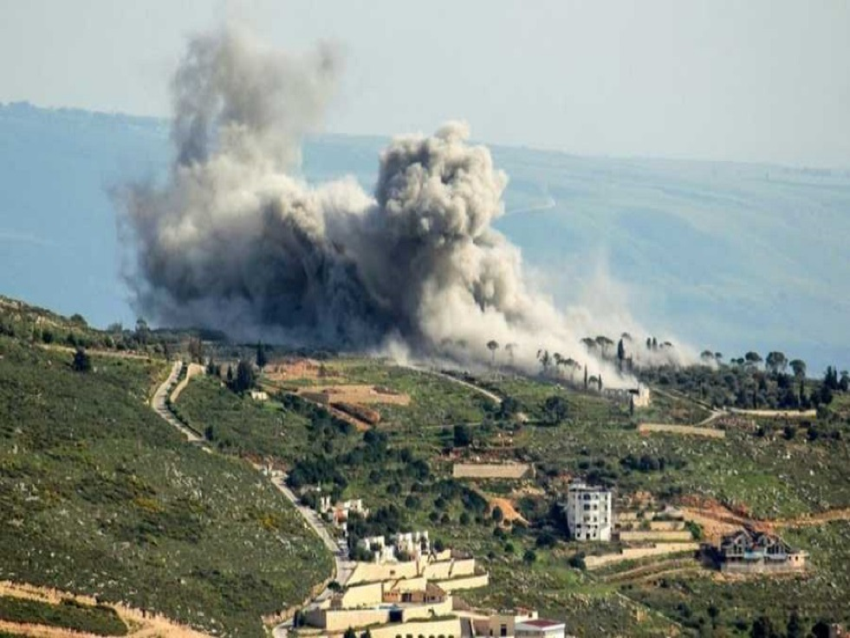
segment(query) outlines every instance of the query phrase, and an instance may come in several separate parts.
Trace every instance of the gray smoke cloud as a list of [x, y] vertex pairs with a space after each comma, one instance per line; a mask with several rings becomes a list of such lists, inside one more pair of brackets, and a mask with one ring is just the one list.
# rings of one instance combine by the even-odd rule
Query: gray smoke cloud
[[233, 337], [339, 348], [404, 351], [417, 356], [441, 356], [465, 363], [489, 360], [488, 340], [507, 346], [514, 365], [538, 368], [537, 353], [541, 347], [588, 364], [592, 373], [606, 373], [608, 386], [617, 376], [609, 364], [589, 354], [579, 339], [604, 330], [641, 332], [628, 315], [614, 310], [600, 320], [581, 307], [559, 312], [548, 297], [527, 282], [519, 250], [492, 228], [492, 222], [504, 212], [502, 197], [508, 177], [495, 168], [487, 148], [468, 144], [469, 128], [462, 122], [449, 122], [431, 136], [415, 135], [395, 138], [379, 158], [379, 178], [372, 196], [351, 179], [311, 186], [290, 173], [299, 164], [301, 138], [316, 130], [333, 91], [340, 64], [334, 49], [322, 48], [307, 57], [294, 58], [261, 46], [245, 33], [228, 29], [194, 38], [173, 80], [175, 160], [166, 185], [134, 184], [118, 196], [136, 248], [137, 262], [131, 281], [139, 310], [162, 323], [221, 328]]

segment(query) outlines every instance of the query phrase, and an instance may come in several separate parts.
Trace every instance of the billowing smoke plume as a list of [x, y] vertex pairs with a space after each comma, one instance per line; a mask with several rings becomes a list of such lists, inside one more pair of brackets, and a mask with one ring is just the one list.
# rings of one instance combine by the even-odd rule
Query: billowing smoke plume
[[301, 137], [315, 129], [334, 85], [338, 62], [332, 50], [322, 50], [310, 57], [294, 59], [261, 47], [243, 34], [227, 30], [193, 40], [173, 82], [175, 161], [166, 186], [136, 185], [125, 189], [120, 198], [135, 241], [139, 261], [133, 281], [139, 307], [146, 314], [168, 324], [219, 327], [234, 337], [356, 349], [379, 349], [399, 345], [415, 355], [439, 355], [465, 362], [489, 360], [488, 341], [500, 343], [500, 360], [535, 368], [540, 348], [590, 364], [592, 373], [613, 371], [591, 357], [579, 339], [593, 332], [593, 322], [581, 312], [571, 312], [569, 320], [525, 281], [519, 251], [490, 226], [503, 211], [502, 196], [508, 178], [494, 167], [488, 149], [469, 145], [466, 124], [450, 122], [431, 136], [397, 137], [381, 155], [375, 195], [366, 194], [353, 179], [312, 186], [286, 173], [299, 162]]

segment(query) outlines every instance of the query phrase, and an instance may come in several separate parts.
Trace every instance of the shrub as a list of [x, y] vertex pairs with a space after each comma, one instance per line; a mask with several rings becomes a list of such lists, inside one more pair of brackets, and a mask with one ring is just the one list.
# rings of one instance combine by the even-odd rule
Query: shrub
[[569, 566], [578, 569], [582, 570], [586, 569], [585, 556], [583, 552], [579, 552], [570, 557], [568, 561]]

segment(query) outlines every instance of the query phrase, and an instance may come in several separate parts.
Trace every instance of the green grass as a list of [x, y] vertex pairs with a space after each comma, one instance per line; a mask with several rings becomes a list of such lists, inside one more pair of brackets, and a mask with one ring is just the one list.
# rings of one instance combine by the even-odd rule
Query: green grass
[[289, 461], [302, 457], [311, 446], [307, 427], [308, 419], [293, 410], [287, 410], [277, 402], [261, 402], [241, 398], [222, 385], [218, 380], [206, 377], [200, 377], [192, 380], [180, 395], [175, 407], [176, 411], [190, 426], [202, 433], [211, 427], [212, 440], [221, 451], [237, 455], [250, 454], [265, 457], [272, 457]]
[[71, 600], [65, 600], [59, 605], [28, 599], [0, 595], [0, 620], [18, 623], [30, 623], [62, 628], [104, 636], [122, 636], [128, 634], [128, 628], [113, 608], [105, 606], [95, 606], [83, 605]]
[[349, 358], [330, 363], [327, 367], [331, 374], [344, 378], [346, 383], [360, 383], [386, 387], [411, 396], [410, 406], [383, 405], [378, 408], [382, 415], [382, 423], [386, 428], [402, 427], [412, 431], [419, 428], [466, 423], [478, 423], [484, 420], [494, 402], [475, 391], [441, 377], [409, 368], [387, 364], [376, 360]]
[[93, 356], [94, 371], [86, 375], [70, 371], [68, 354], [53, 352], [6, 337], [0, 337], [0, 578], [99, 596], [106, 601], [124, 601], [135, 607], [159, 611], [169, 617], [207, 631], [246, 636], [263, 635], [261, 618], [303, 601], [311, 587], [331, 573], [330, 556], [281, 494], [243, 461], [209, 454], [189, 444], [147, 406], [147, 391], [167, 366], [162, 360], [130, 360]]
[[684, 623], [695, 626], [701, 617], [707, 621], [707, 608], [712, 603], [721, 610], [721, 623], [727, 626], [728, 632], [735, 633], [735, 624], [748, 625], [758, 616], [766, 614], [772, 618], [775, 626], [784, 627], [789, 611], [796, 608], [803, 619], [806, 629], [822, 618], [835, 622], [850, 623], [850, 608], [847, 604], [850, 587], [850, 572], [846, 569], [850, 561], [850, 522], [837, 522], [815, 527], [784, 531], [782, 536], [791, 543], [810, 552], [813, 569], [807, 576], [767, 576], [721, 581], [705, 577], [668, 578], [661, 587], [648, 584], [624, 588], [625, 594], [660, 610]]
[[[363, 498], [370, 509], [398, 506], [403, 528], [430, 530], [432, 537], [473, 553], [492, 576], [489, 588], [460, 595], [474, 603], [492, 607], [525, 606], [567, 621], [569, 631], [581, 636], [605, 635], [656, 636], [695, 632], [712, 601], [722, 608], [721, 621], [731, 635], [764, 610], [781, 626], [787, 609], [798, 606], [808, 622], [820, 616], [848, 620], [841, 603], [850, 597], [847, 523], [785, 532], [789, 541], [811, 551], [814, 570], [808, 578], [720, 583], [697, 573], [633, 584], [605, 583], [604, 577], [630, 566], [590, 573], [571, 568], [567, 562], [573, 553], [598, 549], [558, 540], [538, 548], [538, 541], [556, 532], [548, 511], [561, 497], [557, 477], [578, 476], [615, 485], [620, 496], [645, 489], [666, 502], [691, 493], [746, 507], [758, 518], [785, 517], [850, 505], [847, 416], [850, 397], [837, 394], [822, 436], [809, 442], [802, 427], [793, 441], [783, 439], [781, 425], [765, 424], [763, 437], [750, 430], [729, 429], [724, 441], [663, 434], [642, 437], [634, 430], [637, 422], [696, 423], [709, 413], [683, 396], [655, 393], [652, 407], [630, 416], [625, 406], [541, 380], [506, 376], [478, 379], [478, 383], [515, 401], [532, 422], [522, 426], [497, 417], [493, 402], [473, 390], [437, 376], [363, 357], [340, 357], [324, 362], [332, 383], [368, 383], [411, 394], [411, 406], [377, 406], [384, 418], [375, 430], [386, 437], [386, 446], [369, 447], [359, 433], [341, 430], [321, 411], [283, 399], [260, 403], [236, 396], [210, 379], [193, 380], [177, 402], [180, 415], [201, 432], [210, 427], [215, 448], [227, 454], [277, 460], [288, 467], [309, 458], [334, 468], [344, 477], [342, 496]], [[237, 635], [258, 635], [259, 617], [304, 599], [307, 588], [330, 572], [329, 558], [278, 495], [243, 462], [207, 454], [186, 444], [144, 405], [147, 393], [166, 369], [161, 361], [95, 359], [96, 373], [79, 376], [65, 368], [67, 356], [0, 339], [0, 576], [89, 593], [160, 611], [201, 628]], [[451, 446], [453, 424], [470, 426], [475, 446], [466, 453], [534, 462], [538, 472], [535, 479], [483, 483], [483, 489], [509, 497], [514, 485], [544, 488], [543, 497], [523, 497], [520, 506], [533, 528], [499, 531], [485, 512], [461, 498], [468, 485], [450, 481], [451, 464], [442, 453]], [[555, 395], [568, 402], [567, 419], [558, 426], [547, 425], [546, 400]], [[702, 397], [688, 374], [677, 375], [664, 386]], [[2, 324], [20, 337], [35, 333], [31, 316]], [[495, 452], [498, 436], [513, 438], [511, 447]], [[522, 560], [528, 549], [537, 552], [533, 564]], [[626, 467], [630, 464], [650, 463], [648, 471]], [[9, 540], [22, 537], [33, 540], [24, 547]]]

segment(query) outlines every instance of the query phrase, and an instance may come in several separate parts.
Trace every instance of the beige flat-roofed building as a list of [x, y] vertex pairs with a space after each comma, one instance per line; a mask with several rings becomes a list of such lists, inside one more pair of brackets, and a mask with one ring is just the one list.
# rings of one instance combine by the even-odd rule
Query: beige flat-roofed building
[[565, 624], [561, 622], [537, 618], [535, 619], [524, 621], [515, 625], [515, 638], [564, 638], [565, 634]]

